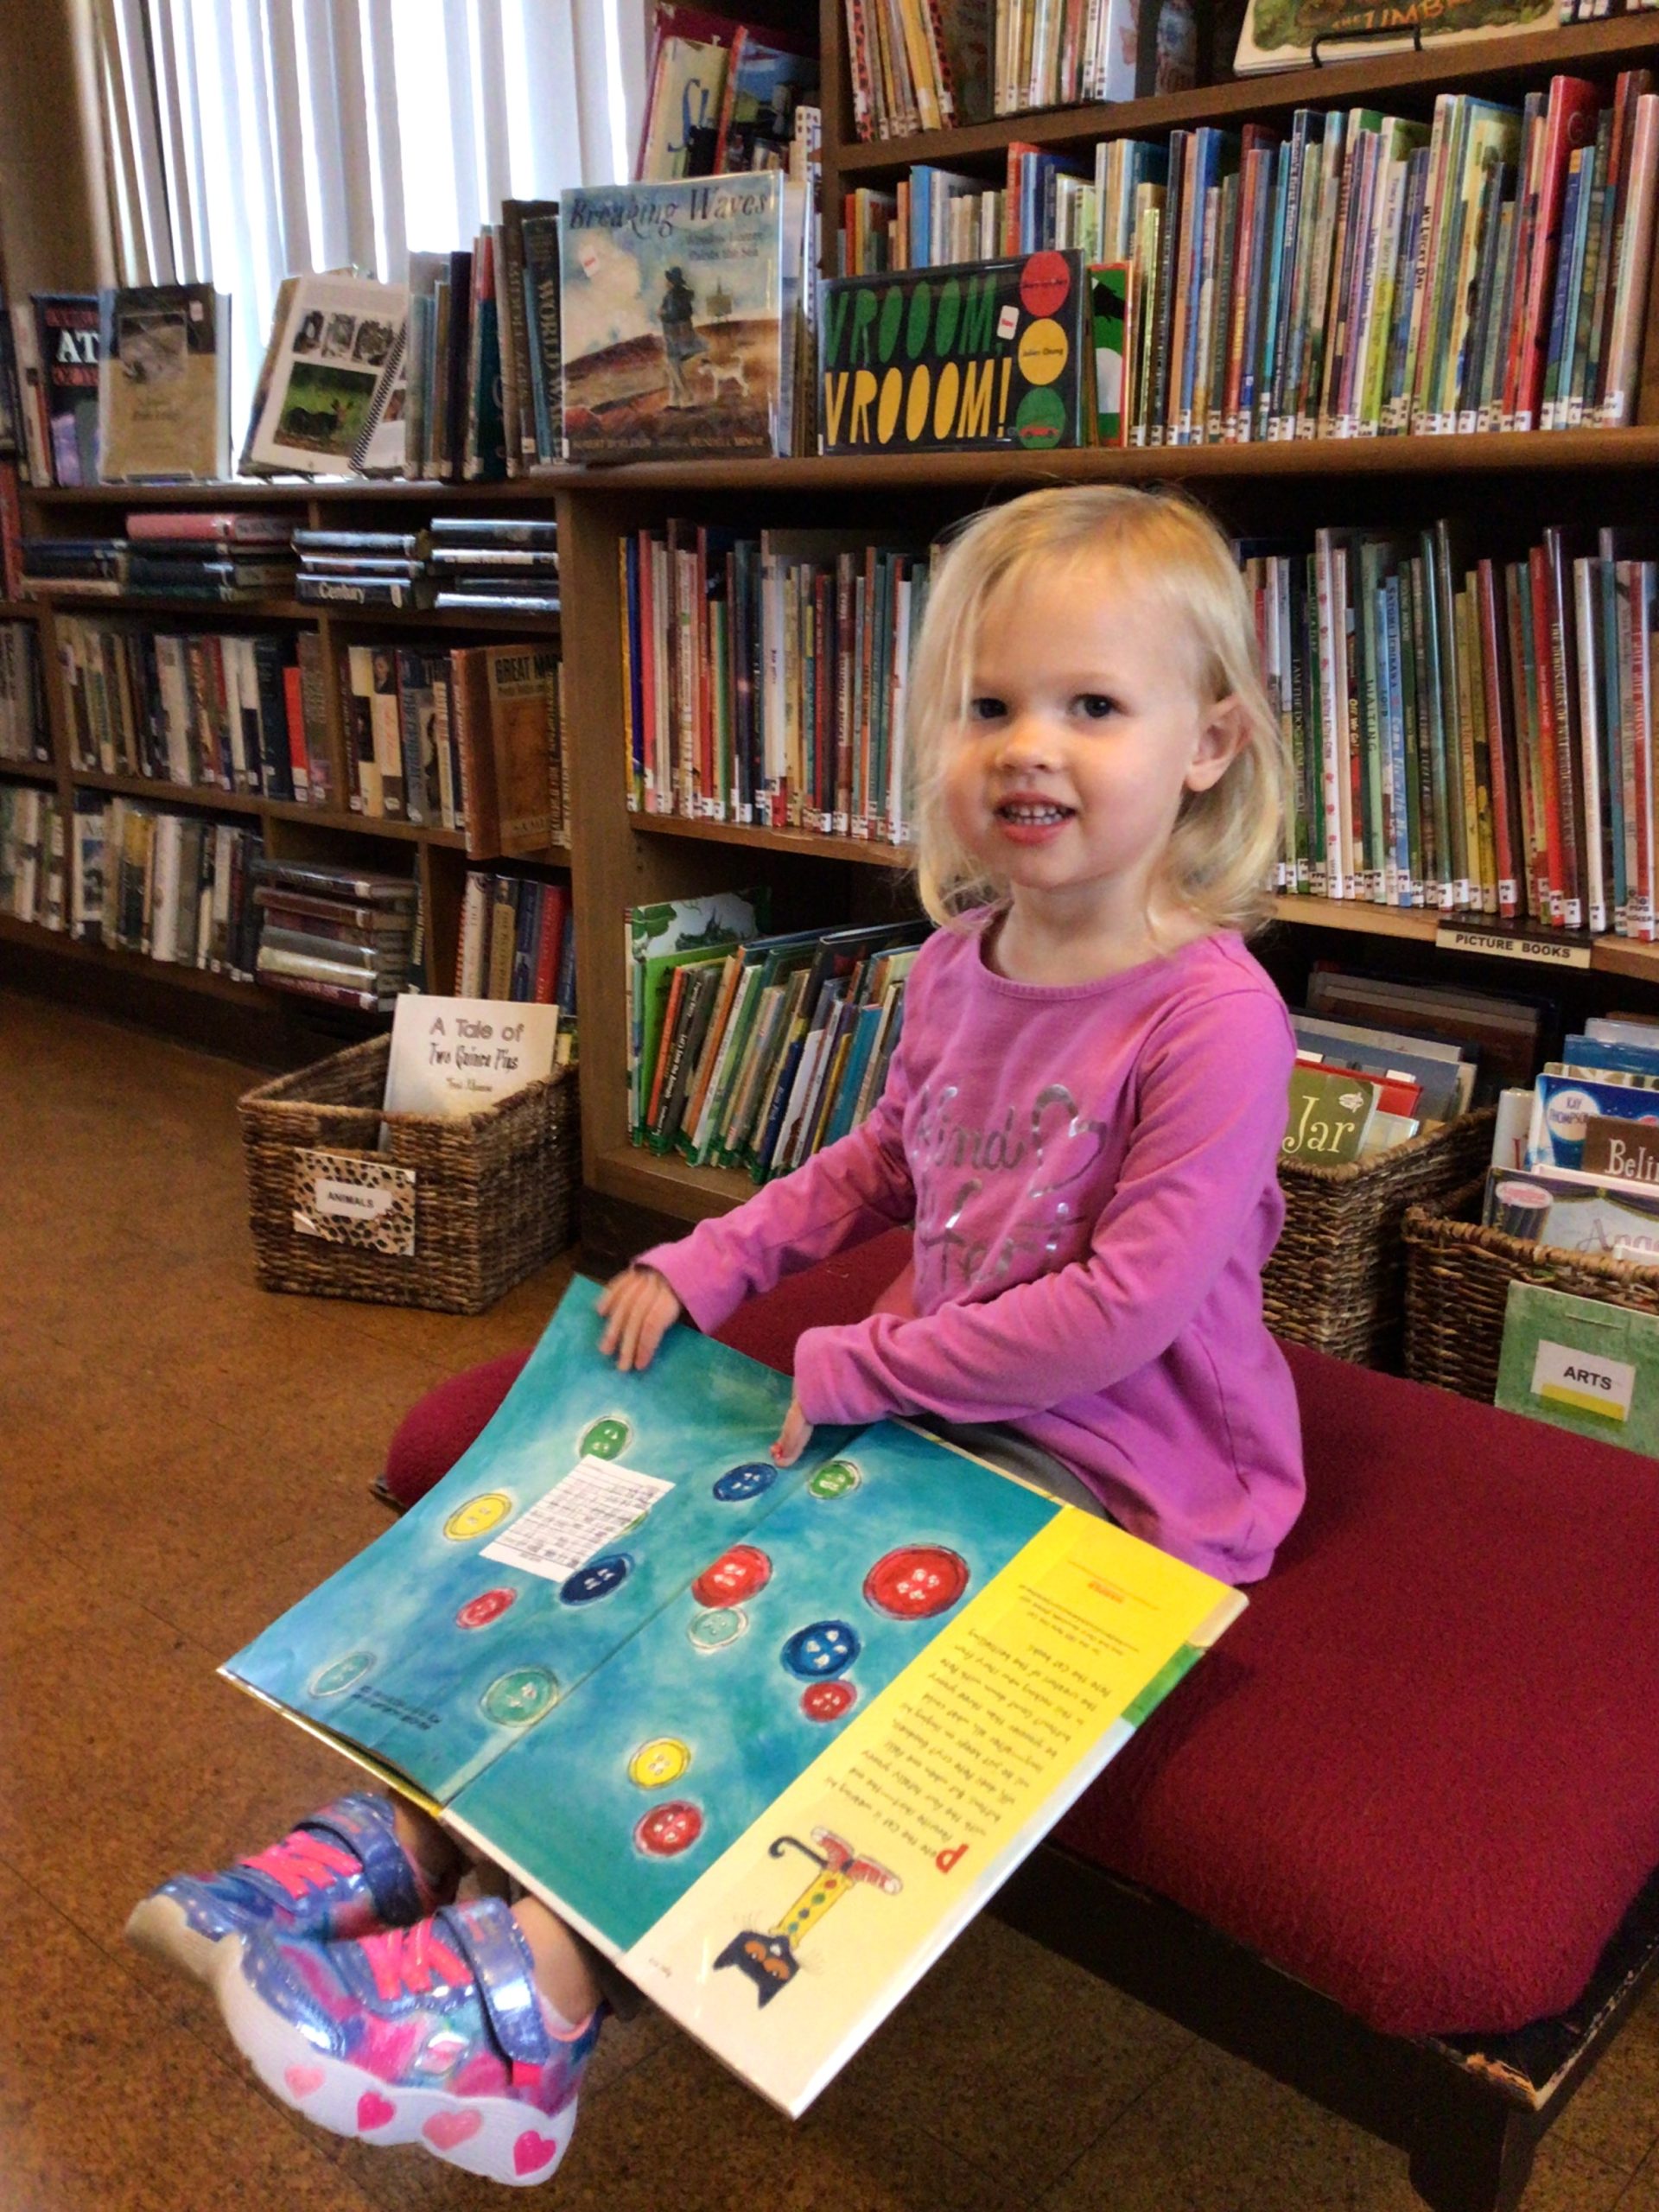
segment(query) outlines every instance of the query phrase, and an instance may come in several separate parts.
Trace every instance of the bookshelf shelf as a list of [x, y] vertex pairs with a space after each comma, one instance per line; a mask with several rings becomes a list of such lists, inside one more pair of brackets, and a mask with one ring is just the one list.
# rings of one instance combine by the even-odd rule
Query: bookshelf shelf
[[693, 1166], [679, 1158], [660, 1155], [625, 1142], [605, 1149], [594, 1157], [589, 1179], [604, 1194], [690, 1222], [721, 1214], [753, 1194], [756, 1186], [750, 1177], [738, 1170]]
[[21, 921], [0, 913], [0, 942], [37, 947], [66, 960], [151, 982], [158, 981], [246, 1008], [269, 1008], [275, 995], [257, 986], [207, 970], [167, 962], [158, 962], [122, 949], [88, 945], [64, 933]]
[[19, 779], [54, 786], [59, 779], [56, 768], [48, 764], [0, 760], [0, 778]]
[[1357, 900], [1340, 900], [1282, 895], [1274, 900], [1274, 922], [1300, 926], [1343, 931], [1399, 938], [1433, 941], [1442, 917], [1429, 910], [1391, 908]]
[[1028, 111], [950, 130], [868, 143], [849, 137], [839, 148], [839, 175], [851, 182], [877, 181], [917, 163], [982, 164], [1003, 153], [1011, 140], [1060, 151], [1089, 146], [1103, 138], [1158, 133], [1174, 128], [1287, 116], [1295, 107], [1371, 104], [1377, 95], [1407, 95], [1397, 105], [1427, 105], [1440, 91], [1498, 92], [1523, 79], [1541, 82], [1555, 71], [1605, 72], [1652, 55], [1656, 32], [1643, 12], [1598, 22], [1457, 45], [1428, 41], [1423, 51], [1368, 58], [1358, 53], [1319, 67], [1254, 75], [1147, 99]]
[[37, 619], [40, 611], [36, 602], [30, 601], [20, 601], [0, 599], [0, 620], [22, 620]]
[[639, 832], [753, 848], [853, 862], [891, 869], [906, 869], [911, 865], [911, 855], [906, 849], [887, 843], [786, 829], [779, 830], [713, 821], [702, 822], [680, 817], [633, 813], [629, 816], [630, 827]]
[[54, 593], [48, 589], [41, 594], [39, 603], [58, 615], [93, 619], [111, 613], [189, 617], [219, 629], [248, 620], [302, 621], [314, 619], [316, 610], [279, 600], [218, 600], [132, 594], [111, 594]]
[[76, 767], [70, 772], [73, 785], [170, 806], [175, 804], [219, 812], [257, 816], [263, 810], [264, 801], [251, 794], [224, 791], [219, 787], [175, 784], [157, 779], [107, 773]]

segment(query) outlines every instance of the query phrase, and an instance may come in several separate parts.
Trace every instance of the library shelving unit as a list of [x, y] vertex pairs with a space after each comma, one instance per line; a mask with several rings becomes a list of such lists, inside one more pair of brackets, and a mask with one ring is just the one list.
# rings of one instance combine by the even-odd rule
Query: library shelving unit
[[[227, 603], [141, 595], [86, 597], [48, 590], [29, 601], [0, 602], [0, 620], [31, 620], [38, 628], [52, 751], [51, 766], [0, 764], [0, 773], [53, 784], [67, 808], [78, 791], [98, 791], [258, 826], [272, 855], [410, 871], [421, 886], [431, 988], [448, 989], [454, 976], [467, 861], [462, 832], [353, 811], [136, 776], [104, 773], [75, 766], [56, 639], [60, 617], [151, 622], [158, 627], [232, 632], [314, 630], [321, 640], [327, 740], [335, 791], [346, 790], [346, 739], [337, 679], [338, 648], [356, 641], [394, 639], [446, 645], [527, 639], [558, 642], [556, 617], [372, 608], [325, 608], [272, 599]], [[344, 1033], [361, 1034], [367, 1023], [251, 982], [71, 941], [63, 935], [0, 917], [0, 940], [44, 962], [69, 961], [78, 995], [134, 1010], [263, 1058], [291, 1062]], [[108, 485], [77, 489], [23, 487], [24, 528], [32, 536], [120, 533], [126, 514], [156, 505], [271, 508], [304, 526], [379, 529], [417, 527], [441, 506], [486, 512], [492, 502], [435, 485], [373, 484], [353, 480], [338, 486], [247, 482], [153, 487]], [[568, 869], [569, 853], [559, 844], [512, 867]]]
[[[676, 517], [759, 526], [832, 525], [925, 538], [942, 524], [996, 498], [1042, 483], [1109, 480], [1182, 483], [1241, 535], [1308, 533], [1317, 524], [1418, 524], [1450, 514], [1478, 525], [1483, 551], [1519, 550], [1544, 523], [1645, 521], [1659, 489], [1659, 284], [1653, 286], [1637, 426], [1629, 429], [1014, 454], [895, 454], [855, 460], [707, 461], [556, 470], [502, 484], [364, 483], [26, 493], [28, 527], [63, 532], [118, 527], [121, 514], [142, 504], [270, 503], [313, 523], [385, 528], [465, 510], [557, 516], [563, 618], [555, 626], [566, 666], [566, 747], [574, 842], [545, 860], [569, 867], [577, 940], [582, 1064], [584, 1224], [607, 1253], [637, 1247], [646, 1227], [721, 1212], [752, 1186], [735, 1173], [695, 1168], [630, 1146], [626, 1122], [624, 911], [639, 902], [766, 883], [779, 927], [873, 918], [908, 907], [905, 855], [886, 846], [629, 811], [618, 549], [625, 533]], [[1287, 117], [1295, 106], [1377, 103], [1426, 117], [1442, 90], [1515, 94], [1565, 69], [1611, 84], [1621, 67], [1659, 60], [1659, 16], [1649, 14], [1207, 86], [1174, 97], [1013, 116], [959, 130], [864, 144], [854, 137], [841, 0], [822, 0], [825, 258], [832, 270], [842, 189], [892, 181], [918, 159], [998, 178], [1011, 140], [1080, 151], [1103, 137], [1162, 132], [1177, 124]], [[1385, 948], [1391, 966], [1503, 988], [1548, 988], [1593, 1005], [1659, 1002], [1659, 946], [1602, 938], [1582, 969], [1441, 950], [1433, 912], [1287, 898], [1263, 957], [1292, 989], [1313, 957]], [[464, 861], [454, 835], [250, 799], [275, 853], [385, 858], [397, 842], [413, 842], [425, 888], [434, 988], [451, 973]], [[326, 641], [399, 629], [435, 635], [452, 626], [437, 614], [342, 613], [276, 606], [191, 611], [198, 621], [316, 623]], [[53, 649], [53, 606], [22, 609], [41, 624], [60, 790], [101, 780], [71, 773]], [[143, 795], [224, 810], [225, 795], [143, 785]], [[453, 626], [481, 636], [534, 630], [518, 617], [481, 626], [470, 617]], [[808, 10], [776, 0], [763, 12], [804, 24]], [[262, 1004], [274, 995], [246, 986], [217, 986]], [[330, 728], [340, 743], [339, 703], [329, 690]]]

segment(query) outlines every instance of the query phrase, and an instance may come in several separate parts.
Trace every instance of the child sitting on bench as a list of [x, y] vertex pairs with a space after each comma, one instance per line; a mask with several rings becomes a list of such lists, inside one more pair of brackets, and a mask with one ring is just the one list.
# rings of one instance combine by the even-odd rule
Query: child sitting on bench
[[[862, 1323], [803, 1334], [777, 1460], [793, 1462], [818, 1424], [914, 1415], [943, 1435], [1230, 1582], [1262, 1576], [1303, 1498], [1299, 1416], [1288, 1369], [1262, 1321], [1261, 1273], [1283, 1222], [1276, 1170], [1294, 1047], [1284, 1007], [1236, 932], [1259, 917], [1279, 834], [1284, 779], [1281, 738], [1259, 683], [1249, 610], [1235, 562], [1213, 524], [1183, 499], [1113, 487], [1045, 491], [974, 518], [945, 555], [925, 618], [910, 709], [922, 895], [939, 928], [916, 959], [887, 1086], [865, 1123], [733, 1212], [646, 1255], [605, 1289], [603, 1349], [625, 1370], [644, 1369], [683, 1312], [708, 1329], [785, 1275], [913, 1217], [915, 1266]], [[174, 1878], [134, 1911], [133, 1938], [210, 1980], [232, 2036], [273, 2093], [338, 2132], [375, 2142], [419, 2141], [444, 2158], [508, 2183], [552, 2172], [574, 2127], [576, 2092], [611, 1982], [581, 1940], [534, 1899], [453, 1901], [463, 1856], [437, 1823], [403, 1803], [354, 1794], [219, 1877]]]

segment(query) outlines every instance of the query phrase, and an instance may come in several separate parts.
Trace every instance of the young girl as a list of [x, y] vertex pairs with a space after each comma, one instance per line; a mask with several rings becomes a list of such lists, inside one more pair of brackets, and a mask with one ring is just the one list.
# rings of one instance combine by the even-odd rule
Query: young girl
[[[903, 1035], [883, 1096], [865, 1124], [733, 1212], [645, 1255], [603, 1292], [604, 1348], [624, 1370], [645, 1368], [682, 1313], [707, 1330], [786, 1274], [913, 1219], [913, 1264], [863, 1323], [804, 1333], [777, 1459], [792, 1463], [818, 1424], [906, 1414], [1230, 1582], [1264, 1574], [1303, 1497], [1299, 1421], [1289, 1373], [1262, 1319], [1261, 1272], [1283, 1220], [1275, 1172], [1294, 1048], [1285, 1008], [1236, 933], [1263, 908], [1283, 799], [1281, 744], [1257, 677], [1249, 607], [1234, 560], [1211, 523], [1185, 500], [1119, 488], [1044, 491], [976, 518], [957, 537], [936, 579], [917, 658], [910, 715], [922, 896], [938, 927], [911, 972]], [[535, 1900], [451, 1903], [461, 1856], [434, 1821], [383, 1798], [352, 1796], [225, 1876], [170, 1882], [134, 1913], [137, 1939], [212, 1979], [232, 2033], [272, 2090], [343, 2133], [410, 2141], [506, 2182], [543, 2178], [562, 2156], [607, 1982], [581, 1942]]]

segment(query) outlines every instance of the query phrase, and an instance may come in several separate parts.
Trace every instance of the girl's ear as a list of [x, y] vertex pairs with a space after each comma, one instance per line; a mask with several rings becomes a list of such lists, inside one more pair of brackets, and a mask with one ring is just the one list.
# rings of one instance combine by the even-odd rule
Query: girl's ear
[[1185, 781], [1186, 789], [1198, 793], [1215, 786], [1249, 742], [1249, 729], [1243, 702], [1231, 693], [1205, 710]]

